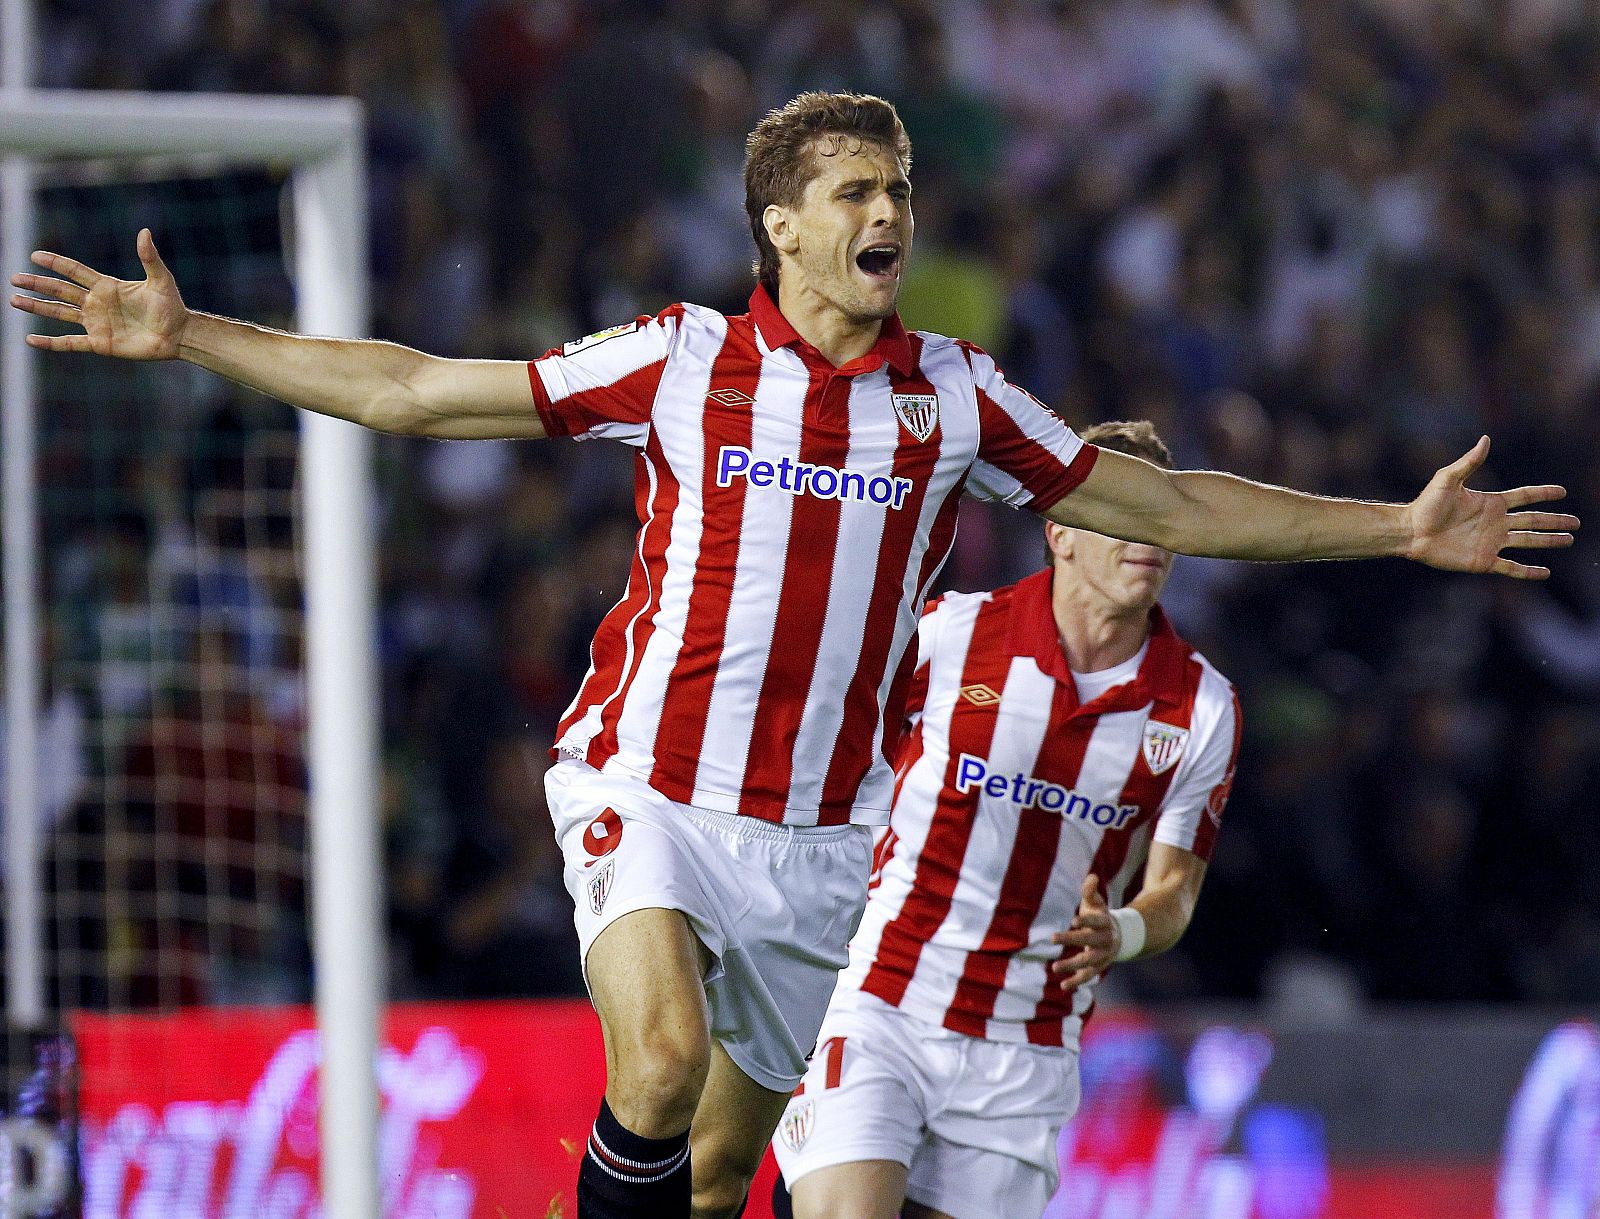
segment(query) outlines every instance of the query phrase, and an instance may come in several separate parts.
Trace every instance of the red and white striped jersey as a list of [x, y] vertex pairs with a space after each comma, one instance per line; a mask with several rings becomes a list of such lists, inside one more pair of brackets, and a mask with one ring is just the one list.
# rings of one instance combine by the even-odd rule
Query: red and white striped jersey
[[1082, 705], [1057, 638], [1048, 569], [995, 593], [947, 594], [922, 617], [910, 711], [912, 726], [901, 747], [893, 817], [880, 845], [867, 909], [839, 985], [868, 992], [920, 1017], [974, 1037], [1073, 1046], [1093, 998], [1093, 983], [1064, 996], [1047, 966], [1066, 954], [1050, 937], [1071, 925], [1084, 877], [1092, 871], [1112, 908], [1132, 899], [1152, 839], [1210, 857], [1236, 763], [1241, 721], [1233, 686], [1173, 631], [1159, 608], [1152, 610], [1152, 632], [1136, 676]]
[[689, 304], [571, 343], [531, 363], [529, 380], [548, 434], [613, 437], [637, 447], [635, 487], [640, 528], [627, 591], [596, 631], [590, 670], [558, 729], [557, 754], [637, 777], [675, 801], [797, 825], [886, 822], [893, 792], [892, 760], [914, 657], [907, 653], [929, 588], [950, 550], [961, 492], [1044, 510], [1085, 479], [1097, 453], [1033, 398], [1008, 384], [987, 354], [969, 344], [887, 323], [873, 351], [836, 369], [798, 335], [761, 288], [747, 315], [731, 317]]

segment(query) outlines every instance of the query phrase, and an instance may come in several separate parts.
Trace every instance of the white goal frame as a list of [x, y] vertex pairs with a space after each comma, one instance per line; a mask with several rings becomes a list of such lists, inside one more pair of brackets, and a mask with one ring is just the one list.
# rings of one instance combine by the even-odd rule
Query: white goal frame
[[[380, 736], [375, 649], [370, 434], [356, 425], [301, 411], [311, 852], [315, 1004], [322, 1045], [320, 1128], [324, 1214], [330, 1219], [376, 1219], [380, 1212], [377, 1147], [378, 1095], [375, 1073], [383, 984], [378, 802]], [[363, 111], [353, 99], [32, 90], [13, 86], [0, 91], [0, 265], [7, 275], [27, 268], [35, 231], [35, 159], [180, 157], [292, 166], [297, 328], [312, 334], [363, 338], [370, 325]], [[8, 1016], [17, 1024], [38, 1025], [44, 1017], [43, 903], [35, 757], [40, 690], [34, 353], [23, 341], [30, 319], [1, 305], [5, 317], [0, 349], [4, 499], [4, 573], [7, 733], [6, 836]]]

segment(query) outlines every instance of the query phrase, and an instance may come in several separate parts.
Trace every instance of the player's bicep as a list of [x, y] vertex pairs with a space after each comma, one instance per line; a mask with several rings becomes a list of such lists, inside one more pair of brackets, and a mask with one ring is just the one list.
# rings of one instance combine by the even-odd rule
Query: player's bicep
[[428, 359], [413, 377], [411, 388], [418, 420], [416, 434], [439, 439], [538, 439], [548, 434], [536, 406], [527, 363], [520, 361]]
[[1169, 525], [1183, 510], [1183, 496], [1168, 471], [1139, 457], [1103, 449], [1086, 477], [1073, 491], [1055, 502], [1044, 515], [1063, 526], [1088, 530], [1129, 541], [1163, 545], [1169, 540]]

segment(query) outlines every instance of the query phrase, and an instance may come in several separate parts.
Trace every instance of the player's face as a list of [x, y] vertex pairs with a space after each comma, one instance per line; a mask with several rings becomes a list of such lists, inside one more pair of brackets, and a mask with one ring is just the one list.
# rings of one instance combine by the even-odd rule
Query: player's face
[[807, 185], [799, 207], [784, 209], [796, 245], [785, 268], [786, 290], [796, 288], [856, 321], [888, 318], [894, 313], [903, 270], [911, 249], [913, 229], [909, 181], [892, 151], [881, 145], [847, 137], [819, 137], [812, 153], [817, 174]]
[[1171, 570], [1174, 555], [1157, 547], [1144, 544], [1127, 542], [1086, 531], [1054, 527], [1058, 530], [1056, 550], [1057, 562], [1064, 565], [1067, 573], [1080, 587], [1115, 613], [1146, 613], [1158, 601]]

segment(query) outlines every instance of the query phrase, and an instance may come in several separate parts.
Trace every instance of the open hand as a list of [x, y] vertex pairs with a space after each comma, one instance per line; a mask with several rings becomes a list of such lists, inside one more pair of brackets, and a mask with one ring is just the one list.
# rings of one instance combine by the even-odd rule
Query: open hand
[[1528, 505], [1565, 497], [1565, 489], [1555, 485], [1526, 486], [1503, 492], [1479, 492], [1468, 489], [1464, 482], [1482, 466], [1491, 448], [1488, 436], [1483, 436], [1467, 454], [1437, 472], [1419, 496], [1406, 508], [1413, 535], [1407, 557], [1444, 570], [1500, 574], [1519, 579], [1536, 580], [1548, 578], [1549, 568], [1522, 564], [1500, 556], [1505, 548], [1547, 549], [1570, 546], [1580, 521], [1575, 516], [1559, 513], [1514, 511]]
[[45, 251], [34, 251], [31, 261], [62, 278], [28, 273], [13, 274], [10, 284], [35, 296], [13, 295], [10, 302], [14, 308], [82, 328], [83, 332], [59, 336], [28, 334], [27, 343], [41, 350], [83, 352], [134, 360], [156, 360], [177, 358], [189, 315], [172, 274], [160, 258], [149, 229], [140, 230], [135, 246], [147, 277], [141, 282], [119, 280], [64, 256]]
[[1083, 881], [1079, 908], [1069, 930], [1052, 935], [1052, 942], [1080, 950], [1070, 956], [1065, 955], [1051, 965], [1051, 971], [1062, 978], [1060, 985], [1063, 991], [1070, 992], [1099, 975], [1113, 962], [1118, 946], [1118, 933], [1100, 889], [1097, 877], [1091, 872]]

